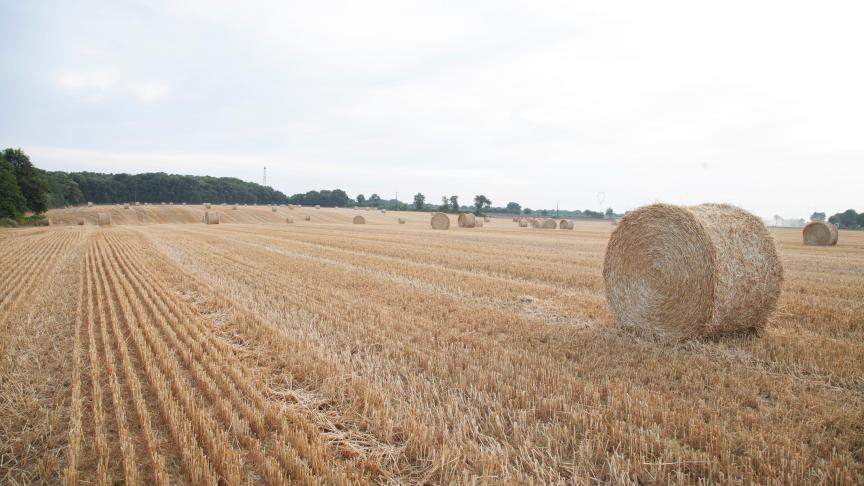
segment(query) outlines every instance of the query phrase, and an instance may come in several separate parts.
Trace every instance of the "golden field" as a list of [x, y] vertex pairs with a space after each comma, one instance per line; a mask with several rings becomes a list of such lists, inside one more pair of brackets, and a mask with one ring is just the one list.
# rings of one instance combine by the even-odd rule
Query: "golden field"
[[[773, 230], [785, 269], [785, 284], [778, 306], [762, 335], [663, 344], [618, 327], [607, 308], [601, 271], [605, 246], [613, 227], [607, 222], [577, 222], [573, 231], [520, 228], [508, 219], [494, 219], [481, 228], [430, 230], [429, 214], [328, 209], [213, 206], [223, 224], [204, 226], [202, 206], [81, 207], [48, 212], [52, 227], [0, 231], [0, 484], [60, 483], [222, 484], [475, 484], [694, 483], [861, 484], [864, 480], [864, 233], [841, 231], [837, 247], [803, 247], [800, 230]], [[111, 212], [112, 227], [95, 226], [97, 212]], [[366, 217], [366, 225], [350, 224], [357, 213]]]

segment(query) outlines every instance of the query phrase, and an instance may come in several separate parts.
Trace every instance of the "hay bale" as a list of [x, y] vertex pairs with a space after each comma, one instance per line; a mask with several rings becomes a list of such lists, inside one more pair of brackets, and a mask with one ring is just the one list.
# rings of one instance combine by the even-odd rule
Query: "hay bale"
[[559, 229], [566, 229], [573, 230], [574, 226], [573, 222], [563, 219], [561, 219], [558, 225]]
[[127, 203], [123, 205], [124, 209], [128, 209], [126, 210], [130, 209], [130, 205]]
[[609, 305], [618, 321], [624, 325], [645, 330], [658, 336], [676, 339], [701, 336], [713, 336], [761, 329], [775, 305], [782, 287], [783, 271], [773, 239], [760, 219], [735, 206], [710, 204], [689, 207], [655, 204], [640, 208], [625, 216], [612, 234], [607, 247], [603, 272]]
[[357, 215], [353, 218], [353, 224], [365, 224], [365, 219], [363, 216]]
[[289, 224], [293, 224], [294, 222], [294, 221], [293, 217], [290, 217], [290, 216], [286, 218], [286, 223]]
[[438, 230], [445, 230], [449, 229], [450, 225], [450, 221], [449, 216], [443, 213], [438, 212], [433, 214], [430, 221], [431, 227]]
[[211, 208], [211, 204], [207, 203], [205, 203], [204, 206], [206, 209], [210, 209]]
[[836, 226], [829, 222], [814, 221], [807, 224], [803, 229], [803, 244], [810, 246], [833, 246], [837, 244], [839, 235]]
[[528, 227], [529, 225], [528, 221], [524, 219], [520, 219], [518, 222], [518, 226], [521, 227]]
[[483, 216], [485, 217], [483, 219], [485, 223], [487, 223], [491, 222], [491, 218], [487, 216]]
[[316, 210], [321, 209], [321, 206], [319, 205], [315, 205], [314, 207]]
[[520, 220], [520, 218], [514, 216], [512, 219], [513, 222], [517, 222], [517, 224]]
[[380, 208], [380, 212], [382, 213], [386, 213], [387, 211], [387, 210], [382, 208], [381, 210]]
[[83, 217], [78, 217], [76, 222], [78, 226], [79, 225], [84, 225], [85, 223], [85, 221]]
[[107, 226], [111, 225], [111, 218], [110, 213], [99, 212], [97, 217], [97, 221], [99, 226]]
[[398, 224], [406, 224], [406, 222], [405, 218], [399, 217], [398, 220]]
[[473, 214], [467, 213], [463, 213], [459, 215], [457, 222], [459, 227], [466, 228], [474, 228], [476, 223], [477, 219]]
[[475, 227], [479, 228], [484, 226], [484, 222], [483, 218], [475, 218]]
[[87, 207], [93, 207], [93, 203], [91, 202], [87, 202]]
[[273, 212], [277, 212], [277, 207], [275, 206], [271, 206], [271, 211]]
[[311, 216], [306, 215], [304, 219], [306, 220], [304, 221], [311, 221]]
[[232, 210], [237, 210], [238, 208], [238, 206], [237, 205], [233, 205], [232, 208]]
[[209, 225], [212, 224], [219, 224], [220, 222], [219, 212], [209, 211], [205, 213], [205, 223]]
[[534, 218], [531, 218], [529, 221], [531, 227], [536, 228], [540, 228], [541, 226], [541, 222], [538, 220]]
[[557, 229], [557, 224], [555, 220], [553, 219], [547, 219], [542, 222], [542, 223], [540, 227], [543, 229]]
[[135, 204], [136, 206], [140, 206], [141, 204], [140, 202], [136, 201]]

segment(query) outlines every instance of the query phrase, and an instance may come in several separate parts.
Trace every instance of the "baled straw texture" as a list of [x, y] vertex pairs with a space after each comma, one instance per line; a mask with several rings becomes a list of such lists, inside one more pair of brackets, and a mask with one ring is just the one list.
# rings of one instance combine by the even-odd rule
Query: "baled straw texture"
[[559, 229], [567, 229], [572, 230], [574, 229], [574, 225], [571, 221], [564, 219], [562, 219], [559, 223]]
[[99, 212], [97, 217], [98, 225], [101, 226], [107, 226], [111, 224], [111, 218], [110, 213]]
[[463, 213], [459, 215], [457, 222], [459, 227], [466, 228], [474, 228], [476, 224], [477, 219], [474, 214], [467, 213]]
[[124, 204], [124, 209], [130, 209], [130, 205], [127, 203]]
[[536, 228], [540, 228], [541, 226], [541, 222], [538, 220], [533, 218], [529, 220], [531, 227]]
[[833, 246], [837, 244], [839, 235], [836, 226], [829, 222], [814, 221], [807, 224], [803, 230], [803, 241], [804, 245], [817, 246]]
[[398, 218], [398, 223], [400, 224], [404, 224], [406, 223], [406, 219], [401, 217]]
[[521, 227], [528, 227], [529, 224], [527, 220], [523, 219], [520, 219], [518, 222], [518, 226]]
[[541, 227], [541, 228], [546, 229], [557, 229], [557, 224], [555, 220], [553, 219], [547, 219], [542, 222]]
[[206, 224], [210, 225], [211, 224], [219, 224], [220, 220], [219, 213], [214, 211], [207, 211], [209, 212], [205, 212], [205, 220]]
[[365, 224], [365, 219], [363, 216], [357, 215], [353, 218], [353, 224]]
[[77, 217], [77, 225], [84, 225], [85, 223], [85, 221], [83, 217], [79, 217], [78, 219]]
[[438, 230], [445, 230], [449, 229], [450, 225], [450, 221], [449, 216], [443, 213], [438, 212], [433, 214], [430, 221], [431, 227]]
[[286, 218], [286, 223], [289, 224], [293, 224], [294, 222], [294, 221], [293, 217], [290, 217], [290, 216]]
[[484, 226], [484, 222], [483, 218], [481, 218], [477, 217], [476, 219], [475, 217], [475, 227], [482, 227]]
[[608, 302], [616, 318], [624, 325], [646, 330], [651, 334], [674, 339], [720, 335], [761, 329], [774, 308], [782, 287], [783, 271], [773, 239], [760, 219], [741, 209], [730, 205], [703, 204], [699, 206], [683, 207], [664, 204], [655, 204], [640, 208], [625, 216], [612, 234], [607, 247], [603, 270]]

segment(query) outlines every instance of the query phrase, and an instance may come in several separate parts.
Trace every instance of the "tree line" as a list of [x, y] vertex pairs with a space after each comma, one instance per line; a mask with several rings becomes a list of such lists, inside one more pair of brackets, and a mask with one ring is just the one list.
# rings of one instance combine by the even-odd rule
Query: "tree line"
[[[864, 212], [858, 213], [853, 209], [849, 209], [843, 212], [835, 214], [827, 218], [828, 221], [834, 224], [839, 228], [846, 229], [864, 229]], [[811, 221], [826, 221], [826, 214], [823, 212], [814, 212], [811, 216]]]

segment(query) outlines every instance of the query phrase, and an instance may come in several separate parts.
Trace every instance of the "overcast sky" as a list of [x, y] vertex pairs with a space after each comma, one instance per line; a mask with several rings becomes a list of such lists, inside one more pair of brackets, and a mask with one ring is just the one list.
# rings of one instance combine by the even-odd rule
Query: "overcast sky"
[[731, 1], [717, 2], [623, 1], [344, 2], [232, 1], [0, 1], [0, 145], [24, 148], [36, 165], [46, 169], [136, 173], [148, 171], [229, 176], [259, 182], [266, 164], [268, 184], [288, 194], [327, 187], [408, 200], [422, 191], [430, 202], [455, 193], [464, 204], [482, 192], [498, 206], [513, 200], [529, 207], [614, 208], [618, 211], [657, 201], [676, 203], [731, 202], [765, 216], [803, 217], [816, 208], [830, 213], [864, 206], [864, 8], [863, 2]]

